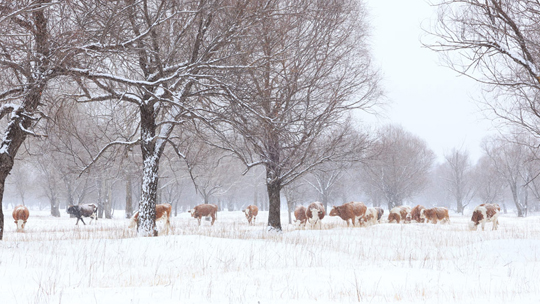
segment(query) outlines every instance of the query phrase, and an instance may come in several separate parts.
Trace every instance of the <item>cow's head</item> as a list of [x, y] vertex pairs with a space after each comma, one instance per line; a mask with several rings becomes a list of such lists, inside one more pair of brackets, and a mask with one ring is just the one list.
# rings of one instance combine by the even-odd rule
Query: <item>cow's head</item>
[[329, 214], [329, 216], [336, 216], [340, 215], [340, 211], [339, 207], [333, 206]]
[[77, 213], [78, 210], [78, 206], [72, 205], [70, 205], [67, 210], [68, 215], [69, 214], [73, 214]]
[[196, 213], [197, 213], [195, 208], [191, 209], [187, 211], [191, 214], [192, 217], [196, 217]]
[[471, 221], [470, 220], [468, 227], [469, 225], [469, 229], [472, 231], [477, 230], [477, 227], [479, 223]]
[[23, 230], [25, 227], [25, 225], [27, 221], [25, 221], [21, 219], [14, 221], [17, 226], [17, 231]]

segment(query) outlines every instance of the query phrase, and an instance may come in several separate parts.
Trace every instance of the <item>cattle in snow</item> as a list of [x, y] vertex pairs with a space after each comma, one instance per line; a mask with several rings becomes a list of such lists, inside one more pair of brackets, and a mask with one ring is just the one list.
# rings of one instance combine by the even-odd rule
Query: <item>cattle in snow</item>
[[255, 224], [255, 221], [258, 214], [258, 207], [254, 205], [250, 205], [245, 209], [243, 211], [245, 214], [247, 221], [248, 219], [248, 224]]
[[372, 225], [378, 223], [378, 210], [372, 207], [368, 207], [370, 208], [367, 208], [365, 214], [363, 218], [363, 224], [370, 225]]
[[391, 209], [389, 214], [388, 217], [388, 222], [390, 223], [394, 222], [398, 223], [402, 222], [406, 222], [406, 219], [407, 215], [411, 210], [412, 209], [408, 206], [398, 206]]
[[297, 206], [294, 211], [295, 221], [294, 221], [296, 225], [297, 225], [300, 227], [305, 227], [307, 220], [306, 211], [306, 207], [304, 206]]
[[23, 205], [19, 205], [14, 208], [12, 215], [14, 220], [14, 221], [17, 226], [17, 231], [23, 231], [29, 217], [29, 211], [27, 207]]
[[500, 206], [497, 204], [481, 204], [475, 208], [472, 215], [471, 222], [469, 222], [469, 228], [472, 230], [477, 230], [478, 225], [481, 224], [483, 231], [486, 222], [492, 222], [492, 230], [497, 230], [498, 224], [498, 218], [500, 211]]
[[409, 222], [414, 221], [418, 223], [424, 223], [425, 221], [425, 219], [420, 217], [420, 215], [421, 211], [425, 209], [425, 207], [421, 205], [416, 205], [418, 206], [413, 207], [410, 213], [407, 215], [406, 220]]
[[420, 215], [420, 219], [425, 219], [428, 224], [430, 222], [436, 225], [438, 221], [440, 221], [444, 223], [448, 223], [449, 222], [449, 218], [448, 209], [443, 207], [433, 207], [435, 208], [425, 209], [421, 210]]
[[97, 222], [97, 212], [98, 208], [97, 205], [93, 204], [84, 204], [80, 205], [70, 205], [67, 210], [67, 213], [73, 215], [77, 218], [76, 225], [78, 225], [79, 220], [83, 222], [84, 226], [86, 224], [83, 219], [83, 217], [90, 217], [91, 219], [89, 223], [89, 224], [93, 221], [91, 220], [96, 220]]
[[377, 211], [377, 221], [381, 222], [380, 221], [384, 213], [384, 209], [380, 207], [374, 207]]
[[[155, 217], [156, 221], [163, 221], [165, 222], [164, 227], [164, 233], [169, 233], [171, 228], [170, 221], [170, 219], [172, 208], [171, 204], [166, 203], [164, 204], [157, 204], [155, 208]], [[137, 211], [130, 219], [129, 228], [134, 228], [137, 224], [138, 219], [139, 215], [139, 211]]]
[[201, 225], [201, 221], [202, 217], [211, 217], [211, 224], [212, 226], [217, 218], [217, 216], [218, 206], [214, 204], [201, 204], [188, 211], [191, 215], [192, 217], [197, 219], [198, 221], [199, 226]]
[[349, 220], [352, 220], [353, 227], [357, 221], [361, 224], [360, 220], [362, 219], [366, 212], [367, 208], [363, 203], [359, 202], [351, 202], [338, 206], [333, 206], [328, 216], [338, 216], [347, 222], [347, 226], [349, 226]]
[[312, 229], [318, 222], [321, 229], [322, 227], [322, 220], [326, 214], [324, 207], [321, 202], [312, 202], [307, 208], [306, 210], [306, 214], [307, 220], [311, 223]]

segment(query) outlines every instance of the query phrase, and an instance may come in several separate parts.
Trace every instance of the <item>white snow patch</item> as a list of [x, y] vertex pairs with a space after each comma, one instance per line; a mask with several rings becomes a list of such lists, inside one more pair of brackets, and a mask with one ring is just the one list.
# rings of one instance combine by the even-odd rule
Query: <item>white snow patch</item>
[[[135, 230], [127, 228], [129, 221], [120, 210], [115, 210], [115, 219], [99, 219], [97, 225], [75, 226], [75, 220], [62, 213], [62, 218], [53, 218], [44, 211], [31, 210], [26, 232], [17, 233], [14, 221], [6, 220], [4, 239], [0, 244], [0, 296], [2, 303], [262, 303], [389, 303], [534, 303], [540, 298], [540, 281], [536, 280], [540, 267], [540, 215], [523, 219], [501, 214], [499, 231], [469, 231], [467, 227], [470, 216], [451, 216], [451, 223], [447, 225], [419, 224], [377, 224], [367, 227], [348, 228], [340, 218], [324, 217], [321, 230], [296, 230], [294, 225], [283, 224], [283, 233], [268, 233], [266, 223], [248, 225], [242, 212], [220, 212], [214, 226], [201, 226], [185, 212], [171, 218], [172, 235], [137, 239]], [[267, 220], [268, 212], [260, 211], [259, 216]], [[283, 212], [282, 223], [287, 223], [287, 214]]]

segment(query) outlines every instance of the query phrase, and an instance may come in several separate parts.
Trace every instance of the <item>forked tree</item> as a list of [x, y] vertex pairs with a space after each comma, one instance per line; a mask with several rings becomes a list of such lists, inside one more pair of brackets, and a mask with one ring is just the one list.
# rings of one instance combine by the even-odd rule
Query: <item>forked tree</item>
[[5, 119], [4, 129], [0, 145], [0, 240], [3, 240], [4, 222], [2, 203], [6, 179], [13, 167], [19, 149], [28, 136], [38, 136], [33, 129], [40, 117], [39, 113], [42, 108], [47, 106], [47, 93], [55, 89], [54, 85], [57, 79], [66, 73], [65, 69], [73, 60], [74, 53], [70, 48], [79, 44], [79, 36], [71, 30], [72, 11], [61, 6], [60, 2], [48, 0], [36, 0], [32, 1], [0, 1], [0, 119]]
[[354, 130], [348, 118], [353, 109], [366, 109], [376, 104], [379, 94], [378, 77], [372, 68], [367, 43], [368, 30], [364, 2], [354, 1], [308, 1], [277, 0], [272, 2], [265, 14], [261, 16], [259, 26], [250, 31], [248, 38], [235, 46], [241, 54], [241, 64], [256, 63], [252, 68], [241, 71], [229, 79], [234, 85], [228, 95], [223, 98], [223, 106], [213, 110], [219, 123], [211, 126], [220, 140], [218, 144], [223, 148], [234, 153], [245, 165], [248, 170], [256, 166], [263, 166], [266, 172], [266, 188], [269, 200], [268, 230], [281, 231], [281, 190], [290, 183], [324, 162], [355, 156], [361, 157], [365, 144]]
[[[139, 145], [142, 153], [143, 174], [137, 231], [139, 236], [156, 236], [155, 209], [157, 196], [160, 160], [167, 145], [174, 145], [170, 138], [175, 128], [190, 119], [206, 119], [198, 109], [209, 100], [209, 96], [220, 94], [224, 89], [223, 77], [228, 71], [239, 69], [238, 65], [230, 66], [225, 63], [237, 54], [230, 52], [231, 47], [258, 18], [259, 10], [264, 9], [266, 1], [235, 0], [163, 1], [128, 1], [91, 1], [79, 3], [77, 8], [85, 18], [81, 19], [80, 30], [87, 44], [79, 48], [85, 63], [69, 69], [80, 86], [79, 102], [99, 102], [105, 100], [116, 100], [130, 104], [138, 110], [138, 125], [131, 140], [115, 140], [106, 145], [101, 151], [117, 145], [128, 146]], [[101, 152], [94, 157], [94, 161], [99, 159]]]

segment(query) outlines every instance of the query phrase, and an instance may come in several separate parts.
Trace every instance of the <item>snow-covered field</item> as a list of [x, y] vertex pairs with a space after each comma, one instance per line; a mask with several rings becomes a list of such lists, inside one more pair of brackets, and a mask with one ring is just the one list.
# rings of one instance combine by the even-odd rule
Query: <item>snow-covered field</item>
[[[228, 303], [352, 303], [540, 303], [540, 215], [519, 219], [512, 215], [501, 215], [499, 230], [491, 232], [491, 223], [487, 224], [486, 231], [468, 231], [466, 223], [469, 217], [451, 216], [451, 225], [415, 224], [380, 224], [368, 227], [347, 228], [345, 223], [337, 218], [324, 217], [322, 230], [299, 230], [285, 224], [283, 234], [269, 233], [265, 230], [266, 212], [260, 212], [257, 226], [248, 226], [242, 212], [220, 212], [213, 228], [207, 221], [200, 228], [187, 212], [172, 219], [173, 234], [153, 238], [137, 238], [134, 231], [127, 228], [128, 221], [117, 211], [113, 220], [98, 220], [96, 225], [75, 226], [75, 220], [63, 213], [61, 218], [53, 218], [46, 213], [32, 210], [25, 232], [17, 233], [9, 210], [4, 210], [6, 223], [4, 238], [0, 243], [0, 303]], [[287, 216], [284, 212], [282, 222], [287, 223]]]

